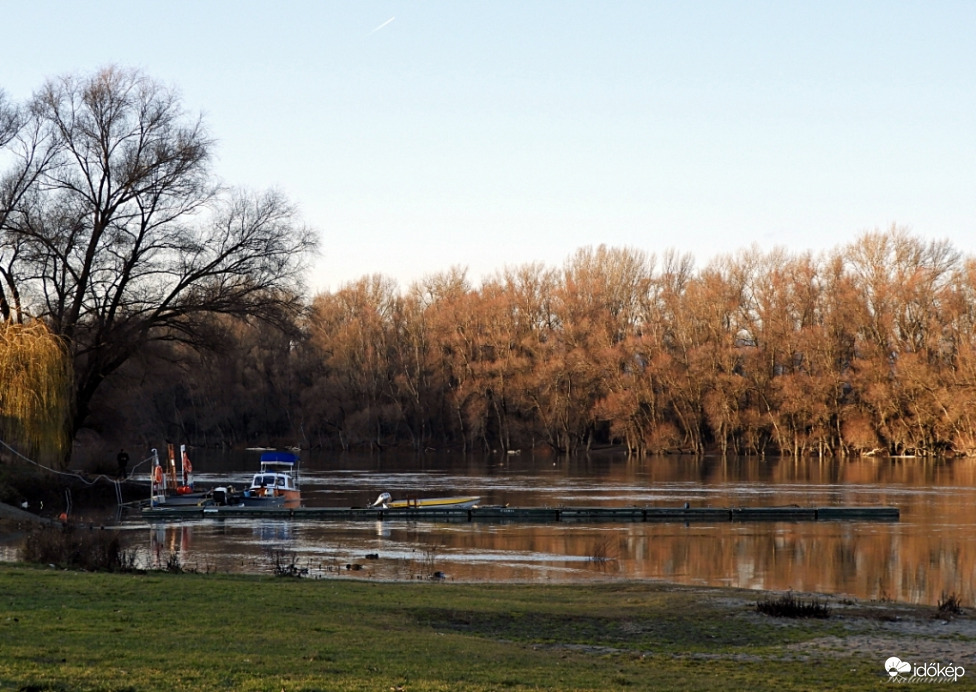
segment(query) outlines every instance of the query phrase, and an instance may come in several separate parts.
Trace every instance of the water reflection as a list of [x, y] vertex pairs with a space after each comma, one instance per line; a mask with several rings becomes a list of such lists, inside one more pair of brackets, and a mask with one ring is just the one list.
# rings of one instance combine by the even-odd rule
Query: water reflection
[[[852, 522], [545, 524], [435, 523], [431, 522], [341, 523], [200, 520], [191, 523], [147, 526], [140, 518], [124, 523], [126, 539], [150, 564], [163, 565], [175, 554], [184, 567], [205, 570], [271, 571], [270, 550], [285, 550], [314, 577], [395, 579], [424, 578], [438, 571], [457, 580], [581, 581], [615, 579], [663, 579], [683, 583], [838, 593], [866, 599], [890, 598], [934, 604], [942, 593], [954, 593], [973, 603], [976, 551], [966, 550], [976, 519], [976, 463], [966, 460], [939, 462], [920, 460], [780, 460], [665, 457], [638, 461], [612, 456], [564, 460], [541, 456], [384, 456], [306, 457], [302, 476], [306, 506], [363, 506], [383, 491], [399, 494], [479, 494], [486, 504], [641, 506], [769, 506], [894, 505], [902, 511], [898, 523]], [[246, 477], [256, 465], [256, 457], [198, 455], [193, 459], [198, 479], [205, 483]]]

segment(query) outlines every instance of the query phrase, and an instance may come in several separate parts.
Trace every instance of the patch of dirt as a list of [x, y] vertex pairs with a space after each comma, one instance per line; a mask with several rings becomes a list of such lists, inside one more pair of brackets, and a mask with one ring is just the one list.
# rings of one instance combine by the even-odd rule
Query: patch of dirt
[[962, 665], [971, 670], [976, 669], [976, 618], [969, 612], [949, 618], [939, 617], [934, 608], [891, 605], [871, 612], [861, 608], [855, 608], [847, 614], [840, 609], [831, 618], [840, 621], [851, 633], [844, 636], [827, 636], [792, 645], [786, 649], [800, 653], [822, 654], [829, 651], [852, 658], [871, 659], [881, 662], [892, 656], [915, 662], [951, 662]]
[[[786, 659], [821, 661], [825, 655], [877, 662], [879, 666], [892, 655], [917, 663], [928, 662], [955, 663], [976, 671], [976, 612], [965, 608], [962, 614], [949, 617], [939, 615], [935, 607], [900, 603], [862, 603], [845, 600], [837, 601], [827, 598], [831, 616], [822, 622], [839, 625], [847, 632], [843, 635], [829, 635], [783, 646]], [[730, 608], [749, 610], [747, 617], [776, 621], [787, 627], [799, 621], [788, 618], [771, 618], [753, 611], [756, 599], [723, 598], [719, 601]]]

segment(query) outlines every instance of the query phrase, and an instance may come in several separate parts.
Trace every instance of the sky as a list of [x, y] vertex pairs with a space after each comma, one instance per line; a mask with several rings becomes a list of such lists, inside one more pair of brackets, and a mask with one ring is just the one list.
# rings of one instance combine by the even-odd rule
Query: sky
[[405, 288], [422, 278], [463, 266], [474, 284], [504, 269], [537, 262], [559, 269], [578, 249], [602, 244], [660, 255], [669, 250], [691, 254], [700, 268], [719, 255], [751, 248], [818, 252], [842, 247], [868, 231], [900, 226], [925, 239], [948, 240], [964, 254], [976, 256], [976, 8], [974, 0], [766, 2], [631, 2], [279, 0], [34, 1], [5, 4], [0, 49], [0, 86], [13, 100], [25, 100], [50, 77], [90, 73], [108, 65], [136, 68], [180, 92], [187, 112], [201, 114], [217, 142], [215, 173], [228, 184], [258, 190], [277, 188], [297, 205], [305, 222], [320, 233], [322, 249], [307, 280], [312, 291], [334, 291], [367, 275], [382, 274]]

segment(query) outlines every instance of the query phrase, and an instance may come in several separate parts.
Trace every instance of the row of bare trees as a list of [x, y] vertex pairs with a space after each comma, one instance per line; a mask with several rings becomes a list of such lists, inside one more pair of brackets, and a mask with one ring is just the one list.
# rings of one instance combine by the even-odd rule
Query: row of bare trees
[[25, 104], [0, 100], [0, 322], [14, 326], [42, 320], [69, 357], [74, 380], [68, 430], [183, 438], [196, 444], [287, 443], [342, 447], [405, 445], [509, 450], [542, 445], [564, 453], [610, 443], [623, 445], [632, 453], [717, 450], [753, 454], [976, 454], [976, 262], [944, 242], [926, 242], [900, 229], [870, 233], [821, 256], [752, 248], [696, 269], [690, 257], [600, 246], [580, 249], [560, 269], [537, 264], [508, 268], [475, 287], [461, 268], [428, 277], [403, 291], [390, 279], [374, 275], [306, 301], [300, 279], [317, 240], [281, 194], [232, 191], [216, 181], [210, 167], [213, 143], [200, 120], [184, 114], [177, 94], [137, 71], [116, 68], [50, 80]]
[[541, 445], [563, 452], [619, 443], [633, 454], [718, 451], [740, 454], [834, 455], [876, 453], [907, 455], [976, 454], [976, 263], [945, 242], [928, 242], [899, 229], [863, 234], [850, 244], [818, 256], [752, 248], [695, 269], [690, 257], [666, 253], [659, 259], [638, 250], [601, 247], [579, 249], [560, 269], [533, 264], [508, 269], [475, 288], [460, 268], [431, 276], [402, 292], [394, 281], [375, 275], [313, 298], [295, 337], [256, 327], [240, 327], [225, 356], [207, 362], [199, 355], [156, 416], [179, 411], [181, 433], [196, 442], [267, 443], [275, 441], [341, 448], [400, 446], [511, 450]]
[[373, 276], [313, 299], [300, 360], [305, 433], [321, 443], [385, 445], [407, 441], [418, 447], [448, 443], [468, 447], [511, 449], [541, 444], [566, 452], [597, 444], [620, 443], [633, 453], [718, 450], [751, 454], [976, 454], [976, 263], [945, 242], [926, 242], [900, 229], [864, 234], [853, 243], [821, 256], [749, 249], [695, 272], [691, 259], [666, 253], [660, 261], [636, 249], [581, 248], [560, 271], [535, 264], [507, 270], [475, 289], [459, 269], [428, 278], [401, 295], [392, 281]]

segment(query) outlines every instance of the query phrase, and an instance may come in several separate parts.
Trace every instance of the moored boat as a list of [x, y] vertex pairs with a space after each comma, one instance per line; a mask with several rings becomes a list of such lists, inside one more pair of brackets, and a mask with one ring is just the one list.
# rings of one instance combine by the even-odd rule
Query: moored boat
[[150, 506], [192, 506], [206, 503], [210, 495], [209, 491], [194, 488], [192, 464], [187, 453], [185, 444], [180, 446], [180, 468], [178, 473], [174, 451], [174, 445], [168, 444], [168, 460], [165, 466], [159, 462], [157, 449], [152, 449], [153, 463], [150, 473]]
[[246, 507], [289, 508], [301, 507], [301, 494], [298, 477], [299, 456], [291, 452], [267, 451], [261, 454], [259, 473], [254, 474], [250, 485], [239, 498], [242, 505]]

